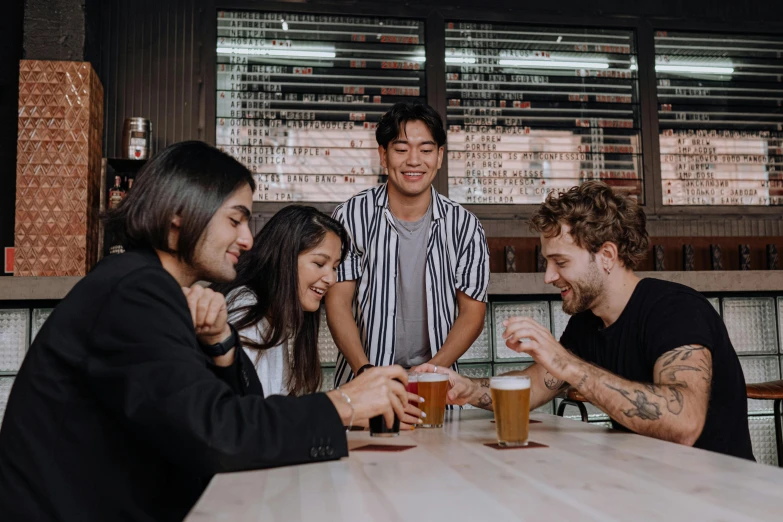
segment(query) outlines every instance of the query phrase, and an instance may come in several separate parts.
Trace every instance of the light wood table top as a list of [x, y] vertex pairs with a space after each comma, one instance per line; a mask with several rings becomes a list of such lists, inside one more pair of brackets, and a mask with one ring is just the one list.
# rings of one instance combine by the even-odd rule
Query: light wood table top
[[338, 461], [217, 475], [186, 520], [243, 522], [270, 521], [346, 522], [355, 521], [561, 521], [631, 521], [654, 520], [700, 522], [717, 521], [783, 520], [783, 470], [743, 460], [545, 414], [530, 415], [543, 423], [531, 425], [530, 439], [550, 447], [497, 450], [482, 445], [494, 441], [495, 431], [491, 413], [474, 410], [454, 411], [443, 429], [414, 430], [392, 439], [371, 438], [367, 432], [349, 433], [349, 448], [371, 443], [418, 446], [402, 452], [351, 452], [350, 457]]

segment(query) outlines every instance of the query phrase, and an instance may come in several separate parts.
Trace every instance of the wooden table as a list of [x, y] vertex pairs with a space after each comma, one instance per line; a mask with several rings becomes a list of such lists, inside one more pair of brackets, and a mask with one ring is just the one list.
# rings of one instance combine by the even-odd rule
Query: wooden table
[[186, 520], [191, 521], [306, 521], [310, 522], [389, 521], [556, 521], [614, 520], [621, 521], [657, 520], [698, 522], [707, 521], [783, 520], [783, 470], [738, 459], [545, 414], [531, 415], [543, 423], [531, 425], [531, 440], [546, 444], [548, 448], [497, 450], [482, 445], [495, 439], [491, 413], [474, 410], [455, 411], [443, 429], [416, 430], [392, 439], [374, 439], [366, 431], [349, 434], [349, 448], [369, 443], [414, 444], [418, 447], [401, 452], [352, 452], [349, 458], [338, 461], [216, 476]]

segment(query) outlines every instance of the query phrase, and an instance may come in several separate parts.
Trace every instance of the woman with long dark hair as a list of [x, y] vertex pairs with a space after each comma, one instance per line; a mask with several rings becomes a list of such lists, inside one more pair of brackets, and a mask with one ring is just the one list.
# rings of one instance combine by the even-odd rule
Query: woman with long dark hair
[[336, 269], [346, 254], [348, 242], [347, 233], [340, 223], [312, 207], [300, 205], [291, 205], [281, 210], [270, 219], [256, 236], [252, 249], [241, 257], [237, 266], [237, 278], [232, 282], [211, 287], [226, 296], [230, 320], [242, 337], [243, 346], [254, 363], [266, 396], [276, 394], [302, 395], [317, 392], [321, 383], [321, 371], [317, 346], [321, 299], [336, 281]]

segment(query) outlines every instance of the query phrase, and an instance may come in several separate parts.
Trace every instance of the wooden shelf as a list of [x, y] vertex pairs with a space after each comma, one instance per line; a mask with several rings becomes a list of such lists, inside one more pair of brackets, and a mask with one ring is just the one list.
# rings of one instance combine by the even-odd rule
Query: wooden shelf
[[[639, 277], [651, 277], [684, 284], [702, 292], [783, 292], [783, 271], [708, 271], [680, 272], [638, 272]], [[61, 300], [81, 278], [77, 277], [0, 277], [0, 301], [21, 300]], [[489, 291], [491, 296], [558, 294], [555, 286], [544, 284], [542, 273], [492, 273]]]

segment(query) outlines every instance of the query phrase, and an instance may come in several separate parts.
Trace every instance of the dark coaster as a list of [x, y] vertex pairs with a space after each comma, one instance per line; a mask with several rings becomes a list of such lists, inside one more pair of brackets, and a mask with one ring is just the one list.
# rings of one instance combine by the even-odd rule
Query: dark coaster
[[528, 441], [528, 444], [525, 446], [501, 446], [496, 443], [485, 443], [484, 445], [491, 448], [498, 450], [512, 450], [519, 449], [542, 448], [548, 448], [549, 446], [539, 443], [532, 441]]
[[[530, 419], [529, 421], [529, 425], [530, 424], [542, 423], [542, 421]], [[494, 419], [489, 422], [494, 423], [496, 422]]]
[[376, 444], [368, 444], [366, 445], [357, 447], [350, 450], [351, 451], [369, 451], [392, 452], [398, 452], [417, 447], [414, 445], [398, 445]]

